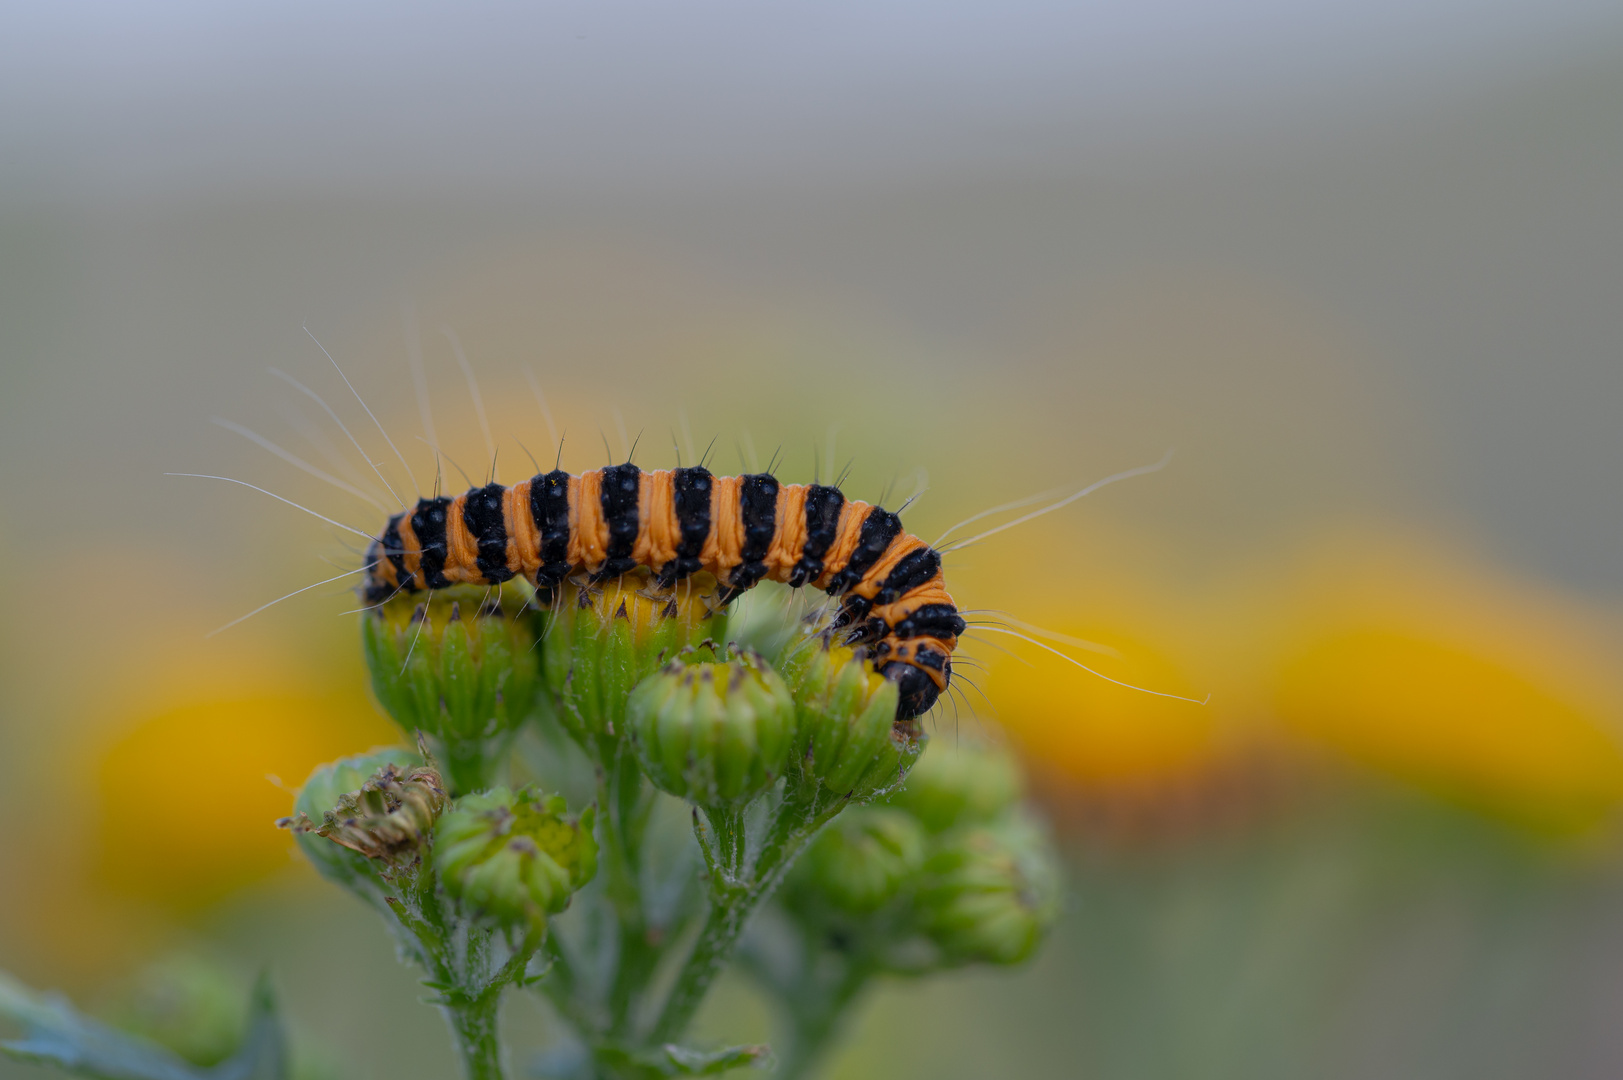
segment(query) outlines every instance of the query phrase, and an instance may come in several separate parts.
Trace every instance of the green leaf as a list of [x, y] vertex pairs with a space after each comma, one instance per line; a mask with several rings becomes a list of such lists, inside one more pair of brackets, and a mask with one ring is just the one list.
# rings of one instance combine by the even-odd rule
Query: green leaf
[[599, 1050], [599, 1057], [607, 1063], [648, 1078], [716, 1076], [741, 1067], [762, 1067], [770, 1063], [770, 1049], [764, 1045], [742, 1045], [711, 1052], [701, 1051], [672, 1044], [666, 1044], [659, 1048], [635, 1053], [614, 1049]]
[[288, 1080], [290, 1073], [286, 1038], [268, 982], [262, 977], [253, 991], [246, 1034], [237, 1053], [214, 1068], [199, 1068], [150, 1041], [120, 1031], [80, 1014], [62, 995], [40, 995], [0, 972], [0, 1014], [24, 1025], [25, 1037], [0, 1044], [0, 1050], [21, 1060], [54, 1065], [73, 1074], [104, 1080]]

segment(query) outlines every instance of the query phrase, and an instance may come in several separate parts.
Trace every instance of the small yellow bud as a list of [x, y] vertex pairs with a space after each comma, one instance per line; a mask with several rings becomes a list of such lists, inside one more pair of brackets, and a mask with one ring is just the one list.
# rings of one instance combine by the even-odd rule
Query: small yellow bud
[[[702, 643], [725, 639], [726, 616], [709, 605], [715, 583], [706, 575], [696, 575], [667, 590], [656, 590], [647, 570], [637, 570], [620, 577], [582, 586], [568, 581], [558, 589], [548, 612], [542, 665], [545, 684], [558, 703], [558, 715], [567, 731], [593, 756], [601, 756], [605, 743], [613, 744], [626, 735], [626, 702], [633, 688], [645, 677]], [[713, 658], [708, 648], [694, 659]]]
[[371, 612], [362, 621], [363, 644], [376, 695], [386, 711], [409, 735], [421, 730], [433, 740], [455, 790], [474, 790], [487, 785], [498, 756], [495, 745], [535, 711], [539, 686], [536, 613], [523, 608], [527, 595], [513, 585], [497, 593], [470, 585], [433, 592], [425, 601], [403, 594]]
[[861, 653], [819, 637], [806, 638], [782, 660], [782, 669], [797, 703], [798, 724], [792, 756], [804, 773], [818, 779], [834, 793], [863, 800], [894, 789], [905, 777], [927, 741], [916, 718], [897, 718], [899, 696], [896, 684], [875, 672]]

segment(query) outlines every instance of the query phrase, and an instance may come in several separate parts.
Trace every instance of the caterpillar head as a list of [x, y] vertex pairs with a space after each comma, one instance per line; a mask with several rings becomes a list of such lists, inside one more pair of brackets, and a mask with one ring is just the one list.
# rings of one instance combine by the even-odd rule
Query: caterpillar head
[[897, 721], [913, 720], [930, 709], [950, 683], [951, 673], [950, 652], [946, 644], [934, 638], [899, 638], [888, 636], [874, 648], [875, 667], [879, 674], [898, 685]]
[[879, 668], [880, 674], [897, 684], [899, 695], [897, 714], [898, 720], [913, 719], [927, 712], [936, 702], [950, 677], [950, 665], [945, 665], [938, 675], [906, 661], [892, 661]]

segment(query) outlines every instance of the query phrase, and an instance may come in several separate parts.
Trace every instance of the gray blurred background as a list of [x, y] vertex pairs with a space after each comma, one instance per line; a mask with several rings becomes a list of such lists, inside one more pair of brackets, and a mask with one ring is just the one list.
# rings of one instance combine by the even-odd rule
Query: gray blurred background
[[[320, 410], [263, 369], [280, 367], [315, 386], [363, 438], [376, 441], [304, 326], [343, 362], [425, 485], [433, 471], [406, 357], [418, 341], [444, 448], [476, 474], [489, 464], [443, 324], [477, 369], [510, 482], [554, 448], [523, 373], [534, 371], [565, 430], [564, 467], [593, 468], [641, 431], [639, 464], [668, 466], [685, 423], [728, 472], [782, 444], [795, 481], [836, 441], [859, 498], [931, 482], [908, 524], [926, 537], [988, 504], [1179, 453], [1170, 471], [965, 561], [960, 596], [1155, 655], [1120, 675], [1219, 695], [1201, 720], [1124, 712], [1126, 750], [1099, 750], [1114, 706], [1074, 683], [1032, 700], [1033, 675], [987, 674], [1023, 749], [1065, 744], [1041, 784], [1076, 860], [1072, 913], [1032, 970], [887, 989], [836, 1075], [1610, 1077], [1623, 1067], [1623, 909], [1610, 821], [1623, 795], [1623, 559], [1623, 8], [1586, 0], [1304, 4], [1168, 0], [1145, 4], [56, 4], [11, 9], [0, 42], [0, 576], [10, 598], [0, 676], [0, 968], [107, 1003], [146, 965], [178, 948], [245, 980], [268, 961], [312, 1041], [347, 1076], [446, 1076], [444, 1040], [376, 928], [293, 866], [275, 835], [244, 841], [287, 797], [261, 781], [391, 737], [363, 700], [342, 582], [272, 609], [231, 635], [202, 635], [266, 601], [355, 564], [322, 526], [253, 493], [160, 474], [222, 471], [369, 530], [375, 517], [208, 420], [218, 414], [312, 458], [337, 431], [299, 442]], [[1456, 686], [1422, 665], [1343, 727], [1333, 701], [1296, 706], [1279, 674], [1327, 590], [1565, 704], [1550, 714], [1494, 715], [1495, 683]], [[1193, 798], [1261, 742], [1291, 758], [1290, 780]], [[707, 1023], [721, 1035], [766, 1034], [741, 985], [724, 988]], [[1419, 687], [1460, 708], [1433, 729], [1403, 710]], [[1177, 835], [1115, 828], [1124, 801]], [[534, 1049], [543, 1023], [526, 1003], [514, 1042]]]

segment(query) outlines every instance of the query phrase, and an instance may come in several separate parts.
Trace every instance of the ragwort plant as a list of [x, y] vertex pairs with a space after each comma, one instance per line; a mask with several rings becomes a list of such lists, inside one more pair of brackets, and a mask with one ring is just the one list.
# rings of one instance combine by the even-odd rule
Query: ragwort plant
[[[786, 605], [757, 600], [731, 619], [698, 579], [661, 591], [643, 570], [618, 579], [564, 584], [545, 608], [520, 580], [492, 589], [466, 586], [392, 599], [362, 616], [362, 641], [376, 697], [415, 749], [377, 750], [317, 768], [282, 825], [320, 874], [378, 912], [446, 1019], [467, 1080], [510, 1076], [497, 1025], [506, 992], [539, 993], [573, 1036], [526, 1064], [525, 1075], [566, 1080], [716, 1075], [741, 1066], [774, 1067], [779, 1077], [805, 1077], [818, 1065], [862, 991], [880, 976], [916, 977], [967, 964], [1016, 964], [1032, 952], [1057, 910], [1058, 873], [1045, 833], [1022, 805], [1019, 767], [995, 747], [932, 747], [917, 719], [897, 720], [898, 690], [824, 617], [795, 618]], [[285, 1041], [267, 988], [257, 990], [250, 1029], [237, 1056], [206, 1071], [81, 1016], [64, 1003], [0, 981], [0, 1009], [29, 1028], [9, 1052], [94, 1077], [272, 1080], [290, 1076]], [[773, 1000], [783, 1029], [776, 1058], [762, 1045], [692, 1046], [688, 1029], [709, 988], [732, 961]]]

